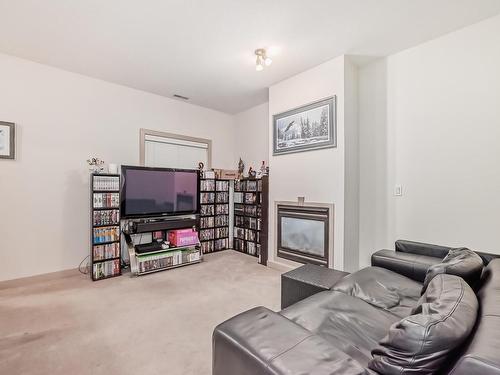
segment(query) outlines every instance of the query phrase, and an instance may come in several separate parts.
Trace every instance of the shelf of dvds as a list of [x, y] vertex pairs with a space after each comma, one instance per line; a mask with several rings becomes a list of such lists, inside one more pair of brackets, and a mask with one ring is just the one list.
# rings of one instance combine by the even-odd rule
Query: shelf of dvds
[[196, 245], [180, 247], [173, 247], [160, 251], [138, 254], [136, 252], [137, 271], [139, 275], [162, 271], [196, 263], [200, 263], [201, 259], [200, 252]]
[[203, 254], [224, 250], [229, 248], [229, 188], [230, 180], [210, 178], [200, 178], [200, 200], [201, 204], [200, 215], [200, 230], [199, 234], [201, 246]]
[[267, 265], [267, 252], [268, 246], [267, 242], [268, 222], [268, 176], [264, 176], [260, 179], [255, 179], [247, 178], [234, 181], [234, 193], [233, 197], [234, 205], [234, 220], [233, 249], [259, 258], [259, 263]]
[[109, 258], [101, 260], [94, 260], [94, 263], [97, 263], [102, 262], [116, 260], [121, 258], [119, 257], [115, 257], [113, 258]]
[[90, 235], [90, 271], [92, 280], [95, 281], [117, 276], [121, 275], [120, 209], [119, 208], [120, 199], [119, 195], [120, 179], [120, 175], [114, 174], [97, 174], [93, 173], [90, 180], [91, 217], [90, 222], [91, 226]]

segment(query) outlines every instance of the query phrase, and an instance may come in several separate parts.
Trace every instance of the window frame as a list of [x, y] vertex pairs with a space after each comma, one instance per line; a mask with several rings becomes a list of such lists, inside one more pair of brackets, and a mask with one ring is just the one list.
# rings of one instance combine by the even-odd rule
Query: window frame
[[207, 165], [205, 165], [205, 169], [212, 169], [212, 140], [203, 138], [194, 137], [173, 133], [140, 128], [140, 151], [139, 160], [140, 166], [145, 166], [146, 138], [148, 136], [162, 137], [165, 138], [183, 141], [189, 141], [198, 143], [202, 143], [207, 145]]

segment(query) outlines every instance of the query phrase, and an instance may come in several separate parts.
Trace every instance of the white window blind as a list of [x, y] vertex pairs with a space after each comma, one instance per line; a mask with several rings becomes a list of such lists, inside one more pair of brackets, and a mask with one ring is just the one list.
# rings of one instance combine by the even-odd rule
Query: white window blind
[[200, 161], [207, 167], [208, 157], [209, 147], [208, 143], [187, 140], [161, 136], [145, 135], [145, 166], [152, 167], [185, 168], [183, 169], [197, 169]]

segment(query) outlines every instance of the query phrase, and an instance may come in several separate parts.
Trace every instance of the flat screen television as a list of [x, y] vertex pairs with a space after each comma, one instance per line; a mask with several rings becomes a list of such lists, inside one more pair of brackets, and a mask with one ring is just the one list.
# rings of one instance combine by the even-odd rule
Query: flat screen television
[[121, 206], [121, 215], [126, 218], [139, 217], [165, 216], [172, 215], [194, 214], [199, 212], [199, 191], [200, 187], [198, 170], [142, 167], [136, 166], [122, 166], [121, 170], [122, 180], [120, 192]]

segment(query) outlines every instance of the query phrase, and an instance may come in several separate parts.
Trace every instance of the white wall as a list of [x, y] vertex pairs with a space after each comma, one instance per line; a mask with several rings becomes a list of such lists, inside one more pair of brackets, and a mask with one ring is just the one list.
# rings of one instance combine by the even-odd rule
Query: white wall
[[95, 155], [107, 161], [122, 164], [139, 164], [139, 127], [213, 139], [213, 167], [234, 168], [234, 142], [235, 136], [232, 116], [211, 110], [64, 71], [5, 55], [0, 55], [0, 120], [17, 123], [17, 161], [0, 161], [0, 280], [4, 280], [77, 267], [80, 262], [89, 252], [89, 191], [86, 158]]
[[235, 154], [237, 161], [240, 156], [245, 164], [245, 175], [249, 167], [252, 166], [255, 170], [259, 169], [263, 160], [268, 166], [268, 152], [269, 142], [268, 119], [268, 102], [239, 113], [235, 115], [235, 129], [236, 133], [235, 144]]
[[[139, 127], [213, 139], [213, 167], [234, 168], [240, 154], [247, 164], [256, 167], [268, 157], [271, 170], [270, 187], [270, 261], [275, 247], [273, 202], [305, 196], [307, 201], [335, 203], [335, 267], [344, 267], [344, 244], [349, 254], [356, 245], [354, 222], [359, 214], [360, 266], [367, 265], [374, 249], [391, 246], [399, 238], [470, 247], [500, 253], [500, 176], [498, 164], [500, 159], [500, 15], [427, 43], [374, 62], [359, 69], [357, 96], [359, 111], [356, 117], [356, 70], [346, 58], [337, 58], [272, 86], [269, 93], [270, 102], [233, 116], [0, 54], [0, 120], [18, 123], [17, 161], [0, 161], [0, 280], [15, 278], [76, 267], [89, 252], [88, 175], [85, 161], [91, 154], [119, 164], [137, 164], [139, 159]], [[337, 148], [272, 157], [272, 115], [332, 95], [337, 95]], [[359, 212], [355, 208], [356, 170], [359, 166]], [[403, 185], [404, 196], [393, 197], [395, 183]], [[359, 121], [359, 145], [354, 124]]]
[[370, 255], [375, 250], [383, 248], [392, 248], [388, 234], [388, 203], [392, 198], [392, 190], [388, 187], [387, 128], [387, 83], [386, 60], [381, 59], [358, 69], [358, 81], [359, 154], [360, 162], [359, 193], [360, 202], [359, 215], [359, 231], [360, 267], [370, 266]]
[[[274, 201], [297, 201], [297, 196], [304, 196], [307, 202], [335, 203], [334, 232], [334, 266], [342, 268], [344, 264], [344, 160], [344, 57], [340, 57], [322, 64], [314, 68], [285, 80], [270, 87], [269, 96], [269, 140], [270, 189], [269, 198], [270, 203], [269, 228], [269, 261], [274, 262], [276, 247]], [[282, 155], [273, 156], [272, 133], [272, 115], [280, 113], [333, 95], [337, 95], [337, 147], [326, 149]], [[287, 262], [280, 260], [283, 264]]]
[[344, 90], [345, 100], [344, 104], [345, 154], [344, 207], [344, 270], [351, 272], [358, 270], [359, 264], [359, 177], [360, 173], [359, 164], [359, 137], [358, 114], [358, 69], [349, 58], [346, 57], [344, 63]]
[[[500, 253], [500, 146], [500, 15], [373, 63], [360, 71], [361, 185], [361, 265], [368, 264], [371, 252], [381, 245], [389, 246], [396, 239], [401, 238], [455, 246], [463, 245], [479, 250]], [[396, 183], [403, 185], [403, 197], [393, 197], [392, 191]]]

